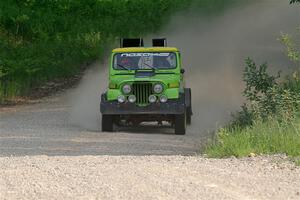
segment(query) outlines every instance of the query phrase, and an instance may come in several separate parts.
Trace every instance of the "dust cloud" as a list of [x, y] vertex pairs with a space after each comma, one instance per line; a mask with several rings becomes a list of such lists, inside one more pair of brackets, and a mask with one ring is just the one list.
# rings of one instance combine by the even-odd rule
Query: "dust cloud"
[[101, 93], [106, 90], [108, 82], [108, 68], [106, 62], [101, 63], [97, 62], [91, 65], [87, 71], [84, 76], [79, 85], [69, 96], [71, 102], [70, 123], [75, 126], [85, 129], [95, 131], [100, 130], [101, 124], [100, 105], [100, 101]]
[[[147, 39], [163, 36], [168, 38], [168, 42], [169, 46], [175, 46], [179, 48], [182, 53], [183, 65], [186, 70], [186, 86], [192, 88], [193, 104], [193, 109], [194, 115], [192, 121], [192, 126], [188, 128], [188, 134], [197, 134], [210, 131], [230, 120], [231, 113], [238, 110], [244, 100], [241, 94], [243, 87], [242, 74], [244, 67], [244, 62], [245, 58], [250, 57], [260, 64], [266, 61], [269, 63], [270, 71], [274, 72], [280, 69], [287, 70], [290, 64], [283, 51], [283, 48], [278, 39], [280, 32], [294, 32], [300, 24], [300, 6], [296, 5], [292, 6], [288, 4], [288, 1], [276, 0], [265, 0], [263, 1], [252, 1], [245, 4], [240, 4], [232, 8], [226, 10], [217, 16], [211, 17], [207, 17], [200, 15], [193, 10], [174, 16], [169, 25], [158, 34], [147, 36]], [[96, 64], [86, 75], [72, 97], [72, 103], [71, 122], [83, 128], [95, 130], [99, 130], [100, 124], [100, 116], [99, 109], [100, 93], [105, 90], [107, 83], [107, 71], [108, 65]]]
[[222, 125], [231, 119], [231, 113], [237, 111], [242, 104], [244, 100], [241, 93], [244, 87], [242, 79], [242, 75], [244, 67], [244, 61], [247, 57], [251, 57], [259, 64], [267, 61], [271, 72], [277, 72], [277, 70], [288, 70], [287, 66], [291, 65], [283, 52], [283, 48], [278, 39], [281, 32], [293, 33], [300, 24], [300, 6], [289, 6], [288, 1], [274, 0], [264, 1], [252, 1], [251, 3], [241, 4], [228, 10], [216, 17], [204, 18], [194, 12], [185, 13], [173, 18], [171, 24], [159, 35], [168, 37], [168, 44], [179, 48], [182, 53], [183, 66], [186, 70], [186, 81], [187, 87], [192, 87], [193, 102], [192, 102], [194, 114], [192, 124], [189, 131], [196, 134], [203, 131], [213, 130], [218, 126]]

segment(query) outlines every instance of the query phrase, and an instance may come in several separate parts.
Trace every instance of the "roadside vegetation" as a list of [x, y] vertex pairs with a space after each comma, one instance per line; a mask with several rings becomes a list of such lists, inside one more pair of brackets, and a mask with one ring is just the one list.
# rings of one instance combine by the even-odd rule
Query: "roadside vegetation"
[[294, 65], [294, 73], [282, 78], [280, 72], [276, 76], [270, 75], [267, 71], [267, 64], [257, 66], [249, 57], [246, 61], [246, 65], [243, 76], [246, 87], [245, 88], [243, 94], [247, 100], [240, 111], [234, 115], [231, 123], [227, 126], [218, 130], [216, 136], [216, 140], [207, 146], [206, 152], [209, 156], [216, 157], [225, 157], [234, 156], [239, 157], [260, 154], [277, 154], [275, 153], [285, 154], [294, 158], [296, 162], [300, 164], [300, 100], [300, 54], [299, 49], [300, 41], [293, 39], [289, 34], [282, 34], [280, 39], [286, 48], [287, 55]]
[[[219, 13], [231, 4], [241, 2], [240, 0], [185, 0], [128, 0], [124, 1], [108, 0], [78, 0], [74, 1], [64, 0], [57, 1], [47, 0], [42, 1], [36, 0], [19, 1], [15, 0], [0, 0], [0, 104], [17, 96], [29, 95], [32, 88], [39, 86], [50, 80], [71, 77], [79, 72], [83, 63], [99, 59], [106, 49], [117, 42], [119, 37], [139, 37], [145, 34], [156, 32], [167, 22], [171, 15], [180, 10], [186, 9], [191, 5], [205, 15]], [[300, 157], [300, 116], [299, 112], [300, 102], [300, 64], [299, 41], [294, 41], [290, 35], [282, 33], [281, 42], [286, 46], [288, 58], [296, 65], [293, 73], [287, 77], [273, 76], [267, 73], [267, 64], [257, 66], [251, 59], [247, 59], [244, 77], [246, 87], [243, 94], [247, 99], [247, 103], [243, 105], [241, 111], [234, 115], [233, 120], [228, 126], [219, 130], [217, 134], [217, 140], [209, 145], [206, 150], [207, 155], [218, 157], [224, 157], [233, 155], [239, 157], [251, 154], [282, 153], [295, 157]], [[290, 2], [299, 5], [300, 0], [290, 0]]]
[[128, 37], [133, 36], [139, 36], [151, 32], [157, 31], [167, 20], [174, 12], [189, 5], [190, 1], [176, 0], [163, 0], [155, 1], [147, 0], [111, 1], [81, 0], [71, 1], [67, 0], [53, 1], [48, 0], [44, 1], [30, 0], [23, 1], [11, 0], [1, 0], [0, 6], [0, 102], [12, 97], [28, 94], [32, 88], [44, 83], [49, 80], [71, 76], [79, 72], [83, 63], [98, 59], [102, 54], [106, 47], [117, 42], [117, 38], [124, 36]]
[[33, 88], [38, 87], [49, 81], [65, 79], [79, 73], [82, 69], [83, 64], [99, 59], [103, 54], [106, 49], [117, 43], [120, 37], [140, 37], [148, 33], [154, 33], [160, 30], [168, 21], [171, 16], [178, 11], [189, 9], [191, 5], [199, 12], [205, 15], [213, 15], [220, 12], [224, 9], [232, 4], [241, 1], [235, 0], [217, 0], [213, 1], [209, 0], [160, 0], [156, 1], [148, 0], [107, 0], [103, 1], [93, 0], [78, 0], [74, 1], [64, 0], [57, 1], [47, 0], [42, 1], [34, 0], [19, 1], [17, 0], [1, 0], [0, 6], [0, 104], [19, 96], [25, 96], [30, 94]]

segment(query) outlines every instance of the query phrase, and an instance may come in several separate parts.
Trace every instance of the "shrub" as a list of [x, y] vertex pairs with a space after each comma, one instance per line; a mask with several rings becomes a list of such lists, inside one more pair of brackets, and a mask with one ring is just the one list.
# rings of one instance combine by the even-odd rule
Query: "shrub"
[[299, 108], [300, 98], [299, 94], [300, 82], [292, 78], [288, 79], [283, 82], [279, 82], [279, 74], [275, 77], [268, 74], [266, 64], [257, 67], [255, 63], [251, 59], [247, 59], [244, 74], [244, 79], [246, 86], [243, 93], [247, 99], [247, 103], [242, 106], [242, 110], [235, 114], [231, 123], [226, 127], [218, 130], [216, 136], [216, 140], [209, 144], [206, 149], [206, 153], [210, 156], [217, 157], [225, 157], [233, 155], [237, 157], [246, 156], [251, 153], [260, 154], [265, 154], [282, 153], [295, 157], [300, 156], [300, 139], [299, 112]]
[[[270, 118], [276, 118], [279, 122], [283, 122], [287, 123], [295, 118], [297, 113], [300, 101], [300, 96], [296, 89], [298, 85], [294, 80], [290, 80], [283, 84], [279, 82], [280, 72], [276, 77], [268, 74], [267, 71], [267, 64], [265, 64], [258, 66], [249, 58], [246, 61], [246, 66], [244, 72], [244, 81], [246, 86], [243, 93], [246, 98], [247, 103], [242, 106], [242, 110], [233, 116], [234, 116], [233, 122], [231, 124], [232, 126], [237, 125], [241, 127], [245, 127], [250, 125], [256, 120], [260, 120], [264, 121]], [[289, 87], [293, 84], [294, 89]]]

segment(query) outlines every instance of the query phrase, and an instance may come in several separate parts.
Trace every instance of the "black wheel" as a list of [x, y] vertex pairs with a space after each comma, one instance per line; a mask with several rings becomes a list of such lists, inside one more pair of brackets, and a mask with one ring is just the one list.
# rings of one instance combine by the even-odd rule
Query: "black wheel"
[[113, 115], [102, 115], [102, 129], [103, 133], [104, 131], [108, 132], [112, 132], [113, 130], [113, 121], [114, 123], [113, 119]]
[[193, 113], [192, 112], [192, 104], [191, 100], [192, 102], [191, 89], [189, 88], [185, 88], [185, 96], [186, 112], [186, 121], [189, 126], [191, 123], [191, 117]]
[[186, 131], [186, 114], [184, 113], [185, 114], [175, 115], [174, 126], [175, 124], [175, 134], [180, 135], [185, 135]]
[[191, 123], [191, 113], [187, 111], [186, 118], [186, 122], [189, 126]]

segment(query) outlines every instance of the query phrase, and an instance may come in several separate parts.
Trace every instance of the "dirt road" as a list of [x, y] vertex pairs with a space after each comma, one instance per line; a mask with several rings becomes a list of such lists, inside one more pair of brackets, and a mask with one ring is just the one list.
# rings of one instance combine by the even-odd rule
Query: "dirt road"
[[164, 128], [144, 127], [140, 129], [120, 129], [115, 133], [103, 133], [97, 130], [93, 131], [72, 125], [69, 121], [69, 115], [71, 108], [66, 102], [64, 94], [47, 99], [38, 104], [8, 108], [1, 111], [0, 154], [0, 199], [145, 199], [299, 199], [300, 177], [300, 169], [289, 163], [284, 158], [274, 157], [248, 158], [239, 160], [234, 158], [222, 160], [204, 158], [195, 154], [200, 150], [201, 142], [205, 142], [209, 135], [200, 134], [190, 128], [186, 136], [179, 136], [173, 135], [171, 130]]
[[117, 132], [113, 133], [104, 133], [100, 131], [100, 110], [96, 108], [95, 114], [99, 115], [96, 119], [96, 127], [84, 128], [70, 122], [69, 117], [71, 107], [66, 104], [65, 96], [59, 96], [48, 99], [41, 103], [32, 105], [8, 108], [3, 110], [1, 114], [0, 155], [5, 156], [43, 155], [56, 156], [105, 155], [193, 155], [200, 150], [201, 141], [204, 141], [205, 137], [195, 132], [184, 136], [177, 136], [173, 134], [173, 130], [166, 127], [159, 128], [149, 125], [134, 129], [128, 128], [117, 128]]
[[243, 88], [242, 77], [244, 59], [250, 56], [259, 63], [267, 61], [275, 72], [288, 64], [288, 60], [282, 52], [282, 47], [277, 39], [281, 32], [289, 33], [299, 25], [299, 7], [291, 6], [286, 2], [278, 1], [262, 1], [244, 9], [238, 7], [222, 14], [220, 19], [208, 20], [199, 20], [199, 16], [177, 16], [162, 35], [167, 36], [170, 42], [182, 50], [188, 85], [193, 89], [193, 107], [195, 115], [186, 136], [175, 136], [169, 128], [144, 127], [133, 129], [120, 128], [114, 133], [104, 133], [99, 131], [100, 124], [99, 111], [99, 91], [103, 91], [107, 83], [107, 72], [102, 70], [108, 67], [97, 67], [86, 75], [80, 85], [73, 94], [66, 93], [48, 98], [37, 104], [0, 109], [0, 199], [181, 199], [300, 199], [300, 168], [288, 162], [286, 158], [277, 156], [237, 159], [207, 159], [197, 154], [203, 145], [211, 136], [210, 131], [230, 118], [230, 111], [236, 111], [242, 103], [241, 92]]

